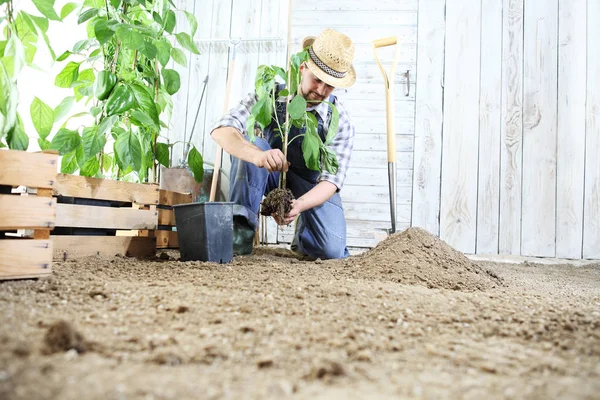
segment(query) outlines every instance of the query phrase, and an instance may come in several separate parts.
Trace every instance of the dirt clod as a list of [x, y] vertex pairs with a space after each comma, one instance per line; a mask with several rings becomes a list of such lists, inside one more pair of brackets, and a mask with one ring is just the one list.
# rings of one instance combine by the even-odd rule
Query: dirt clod
[[291, 210], [292, 201], [295, 199], [292, 193], [289, 189], [275, 189], [270, 192], [262, 202], [261, 205], [261, 215], [270, 216], [274, 216], [281, 219]]
[[51, 354], [59, 352], [65, 352], [74, 348], [78, 353], [82, 353], [87, 350], [87, 346], [83, 337], [68, 321], [60, 320], [50, 326], [47, 331], [44, 337], [44, 354]]
[[324, 379], [345, 376], [346, 372], [342, 364], [336, 361], [330, 360], [320, 360], [313, 366], [309, 375], [313, 379]]

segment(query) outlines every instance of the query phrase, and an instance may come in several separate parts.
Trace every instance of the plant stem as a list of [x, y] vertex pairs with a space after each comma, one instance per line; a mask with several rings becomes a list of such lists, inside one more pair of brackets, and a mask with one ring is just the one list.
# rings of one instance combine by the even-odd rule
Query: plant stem
[[[158, 164], [156, 158], [157, 139], [160, 133], [160, 127], [159, 130], [153, 137], [153, 151], [155, 156], [153, 159], [153, 175], [154, 183], [158, 183], [157, 180], [157, 172]], [[159, 72], [159, 68], [158, 59], [155, 58], [155, 73], [156, 71], [154, 90], [155, 88], [155, 100], [154, 98], [155, 103], [158, 103], [159, 87], [159, 78], [160, 80]]]
[[[292, 0], [289, 0], [288, 5], [288, 29], [287, 52], [287, 62], [288, 74], [287, 79], [288, 96], [286, 96], [286, 116], [284, 138], [282, 145], [283, 147], [284, 157], [287, 163], [288, 134], [290, 129], [289, 124], [289, 112], [288, 107], [292, 93], [290, 92], [291, 72], [291, 41], [292, 37], [291, 33], [292, 23]], [[280, 188], [286, 189], [286, 180], [287, 176], [284, 170], [282, 174], [281, 173], [282, 178], [280, 181]]]
[[7, 19], [8, 23], [7, 30], [7, 39], [10, 39], [11, 35], [11, 29], [10, 27], [13, 23], [13, 11], [12, 0], [11, 0], [7, 2]]
[[135, 71], [137, 64], [138, 50], [135, 50], [132, 71]]

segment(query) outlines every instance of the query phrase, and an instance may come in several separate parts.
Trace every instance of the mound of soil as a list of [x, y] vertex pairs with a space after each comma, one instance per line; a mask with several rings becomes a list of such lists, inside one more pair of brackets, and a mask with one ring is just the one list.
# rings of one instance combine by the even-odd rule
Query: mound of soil
[[448, 289], [464, 291], [484, 290], [495, 287], [501, 284], [498, 277], [472, 262], [462, 253], [454, 249], [446, 243], [428, 232], [420, 228], [409, 228], [399, 233], [393, 234], [372, 249], [364, 253], [346, 260], [346, 266], [353, 269], [353, 277], [381, 280], [382, 279], [409, 285], [421, 285], [429, 288]]
[[60, 320], [49, 327], [44, 337], [44, 345], [43, 352], [46, 354], [51, 354], [59, 352], [63, 352], [74, 349], [79, 353], [84, 353], [87, 349], [87, 344], [81, 333], [76, 330], [68, 321]]

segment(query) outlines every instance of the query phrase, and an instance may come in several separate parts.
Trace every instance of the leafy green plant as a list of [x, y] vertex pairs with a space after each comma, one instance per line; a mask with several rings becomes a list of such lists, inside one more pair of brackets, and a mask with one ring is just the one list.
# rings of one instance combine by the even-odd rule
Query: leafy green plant
[[[339, 112], [333, 103], [326, 102], [332, 109], [332, 114], [325, 140], [324, 142], [318, 134], [318, 121], [312, 113], [307, 111], [307, 101], [299, 95], [300, 75], [300, 65], [309, 58], [307, 51], [302, 51], [293, 55], [290, 60], [289, 71], [277, 66], [262, 65], [258, 68], [255, 81], [255, 88], [258, 100], [252, 109], [247, 124], [247, 130], [252, 143], [255, 139], [254, 128], [256, 124], [263, 130], [272, 123], [274, 114], [276, 126], [276, 132], [281, 136], [283, 145], [287, 146], [294, 140], [303, 136], [302, 147], [304, 159], [307, 167], [313, 170], [320, 171], [321, 167], [333, 174], [337, 173], [338, 167], [338, 162], [335, 152], [328, 147], [337, 133], [339, 121]], [[287, 108], [289, 115], [289, 121], [280, 121], [278, 115], [274, 112], [276, 104], [276, 97], [291, 96], [292, 98]], [[296, 136], [286, 143], [284, 138], [288, 137], [290, 130], [293, 126], [304, 129], [304, 133]], [[287, 88], [277, 93], [277, 78], [285, 82]]]
[[[161, 128], [165, 128], [172, 109], [171, 96], [179, 90], [181, 84], [178, 72], [167, 67], [171, 57], [176, 63], [187, 66], [186, 54], [172, 42], [195, 54], [199, 52], [192, 39], [197, 29], [197, 21], [193, 14], [184, 11], [190, 27], [190, 32], [174, 32], [176, 21], [175, 4], [170, 0], [87, 0], [65, 5], [77, 11], [78, 24], [85, 24], [88, 37], [77, 42], [72, 49], [61, 54], [56, 61], [67, 63], [55, 79], [55, 86], [73, 89], [73, 95], [63, 99], [61, 110], [68, 109], [69, 104], [82, 101], [89, 107], [89, 111], [71, 116], [68, 120], [84, 116], [93, 118], [93, 123], [75, 130], [67, 129], [66, 121], [48, 142], [47, 130], [38, 130], [40, 147], [58, 150], [62, 158], [61, 170], [65, 173], [79, 173], [85, 176], [108, 176], [120, 179], [146, 181], [155, 176], [158, 163], [169, 167], [170, 151], [175, 143], [159, 142]], [[192, 145], [187, 161], [197, 182], [203, 180], [203, 162], [201, 154]], [[38, 99], [36, 111], [31, 113], [34, 126], [48, 126], [50, 117], [48, 106]], [[34, 0], [48, 10], [52, 9], [53, 0]]]
[[[48, 7], [38, 0], [33, 0], [34, 4], [43, 16], [37, 16], [21, 10], [15, 10], [13, 0], [0, 0], [0, 6], [6, 11], [0, 17], [0, 147], [8, 147], [12, 149], [25, 150], [29, 147], [29, 137], [25, 132], [23, 122], [17, 111], [18, 96], [17, 81], [19, 74], [25, 66], [34, 66], [34, 59], [39, 46], [46, 46], [52, 58], [56, 58], [47, 34], [50, 19], [58, 22], [61, 18], [54, 11], [52, 6]], [[54, 119], [54, 110], [45, 107], [41, 107], [36, 98], [31, 105], [32, 111], [43, 117], [43, 121], [35, 126], [41, 136], [47, 136], [50, 132]], [[63, 13], [65, 17], [74, 9], [64, 6]]]

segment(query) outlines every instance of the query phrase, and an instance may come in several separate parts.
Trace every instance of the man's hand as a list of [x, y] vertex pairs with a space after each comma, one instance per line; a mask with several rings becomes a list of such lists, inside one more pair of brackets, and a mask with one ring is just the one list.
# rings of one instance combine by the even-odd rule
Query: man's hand
[[305, 207], [306, 205], [304, 199], [300, 198], [292, 201], [292, 207], [290, 211], [285, 215], [283, 219], [280, 219], [273, 215], [273, 216], [276, 221], [278, 225], [288, 225], [293, 222], [296, 217], [302, 212], [305, 211]]
[[287, 172], [289, 164], [286, 159], [283, 153], [278, 149], [273, 149], [269, 150], [260, 152], [255, 163], [256, 166], [264, 168], [269, 172], [279, 171], [283, 171]]

